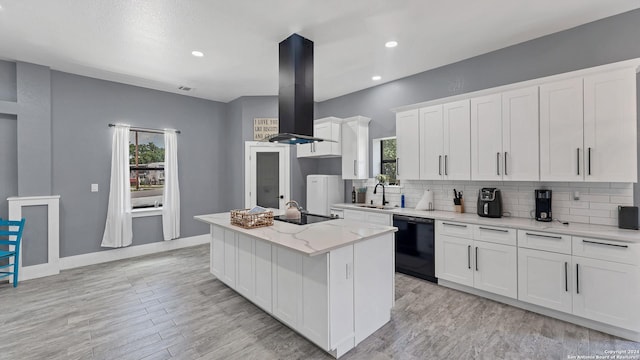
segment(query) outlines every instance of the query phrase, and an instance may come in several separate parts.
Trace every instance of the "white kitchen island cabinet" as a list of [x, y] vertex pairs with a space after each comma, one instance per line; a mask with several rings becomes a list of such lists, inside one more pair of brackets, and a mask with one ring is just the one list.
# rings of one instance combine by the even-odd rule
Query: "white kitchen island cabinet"
[[273, 226], [249, 230], [229, 225], [229, 213], [199, 216], [195, 218], [211, 225], [211, 273], [224, 283], [255, 304], [335, 357], [340, 357], [389, 321], [394, 295], [393, 279], [394, 273], [394, 227], [339, 219], [302, 226], [276, 221]]

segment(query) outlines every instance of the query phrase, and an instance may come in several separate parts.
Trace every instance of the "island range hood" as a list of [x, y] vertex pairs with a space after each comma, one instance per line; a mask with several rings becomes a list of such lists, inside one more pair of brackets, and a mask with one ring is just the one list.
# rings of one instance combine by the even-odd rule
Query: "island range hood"
[[314, 99], [314, 93], [313, 42], [297, 34], [293, 34], [286, 39], [279, 43], [279, 95], [278, 99], [279, 105], [279, 134], [269, 137], [267, 141], [288, 144], [300, 144], [325, 141], [332, 141], [313, 137]]

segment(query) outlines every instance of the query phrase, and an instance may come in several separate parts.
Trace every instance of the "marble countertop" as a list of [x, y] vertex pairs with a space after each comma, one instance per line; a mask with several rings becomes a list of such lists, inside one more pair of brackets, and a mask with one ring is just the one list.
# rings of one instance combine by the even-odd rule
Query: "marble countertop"
[[263, 240], [298, 251], [310, 256], [322, 254], [341, 247], [387, 233], [392, 233], [397, 231], [396, 227], [364, 223], [338, 219], [306, 225], [297, 225], [275, 220], [273, 226], [264, 227], [253, 229], [245, 229], [231, 224], [229, 212], [195, 216], [196, 220], [223, 227], [227, 229]]
[[534, 231], [550, 232], [575, 236], [580, 236], [632, 243], [640, 243], [640, 231], [621, 229], [612, 226], [596, 225], [581, 223], [571, 223], [568, 225], [564, 225], [556, 221], [552, 222], [539, 222], [532, 219], [504, 217], [500, 218], [485, 218], [472, 213], [458, 213], [446, 211], [425, 211], [406, 208], [380, 209], [359, 207], [352, 204], [333, 204], [331, 208], [349, 209], [382, 213], [421, 217], [442, 220], [457, 221], [472, 224], [513, 228]]

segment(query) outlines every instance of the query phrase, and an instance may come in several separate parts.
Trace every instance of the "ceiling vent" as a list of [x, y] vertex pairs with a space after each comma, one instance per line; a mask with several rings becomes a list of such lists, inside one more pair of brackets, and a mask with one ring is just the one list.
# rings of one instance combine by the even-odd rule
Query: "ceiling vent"
[[192, 90], [192, 88], [187, 86], [179, 86], [178, 88], [179, 90], [187, 92]]

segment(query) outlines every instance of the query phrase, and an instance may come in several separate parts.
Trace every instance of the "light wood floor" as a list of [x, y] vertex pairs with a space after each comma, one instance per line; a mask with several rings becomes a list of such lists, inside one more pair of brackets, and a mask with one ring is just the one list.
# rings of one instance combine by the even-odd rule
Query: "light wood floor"
[[[0, 283], [0, 359], [327, 359], [331, 358], [315, 346], [250, 303], [214, 278], [208, 271], [208, 245], [66, 271], [57, 276], [22, 282], [16, 290], [6, 283]], [[567, 355], [594, 355], [616, 349], [640, 349], [640, 344], [622, 339], [398, 274], [396, 278], [396, 304], [390, 322], [342, 358], [349, 359], [567, 359]]]

